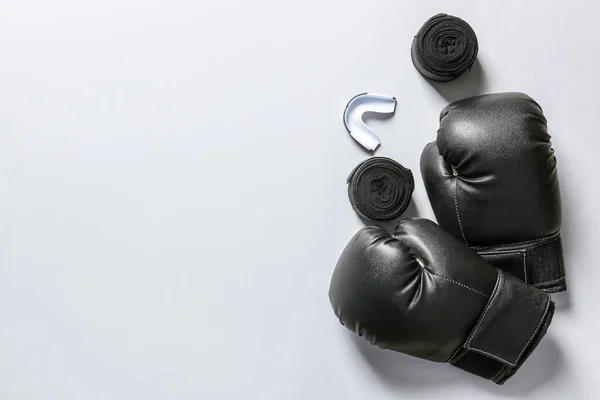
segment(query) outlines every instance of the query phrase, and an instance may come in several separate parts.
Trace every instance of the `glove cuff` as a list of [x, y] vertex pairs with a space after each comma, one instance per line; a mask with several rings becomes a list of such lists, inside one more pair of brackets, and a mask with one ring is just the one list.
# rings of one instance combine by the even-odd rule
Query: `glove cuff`
[[497, 246], [473, 247], [480, 255], [494, 266], [507, 272], [529, 284], [542, 290], [551, 293], [565, 291], [567, 288], [566, 283], [563, 250], [560, 233], [536, 240]]
[[456, 367], [501, 385], [514, 375], [536, 347], [546, 332], [554, 314], [554, 305], [549, 294], [528, 285], [508, 273], [498, 270], [498, 278], [493, 292], [482, 314], [466, 342], [453, 356], [448, 362]]

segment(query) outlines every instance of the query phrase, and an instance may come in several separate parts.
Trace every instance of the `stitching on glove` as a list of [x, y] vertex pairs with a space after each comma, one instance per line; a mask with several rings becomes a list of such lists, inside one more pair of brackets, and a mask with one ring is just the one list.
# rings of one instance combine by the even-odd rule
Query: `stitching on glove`
[[529, 248], [527, 249], [533, 249], [545, 246], [545, 245], [550, 244], [556, 242], [560, 240], [560, 236], [559, 236], [557, 237], [556, 237], [546, 243], [542, 243]]
[[536, 283], [538, 284], [532, 285], [535, 287], [548, 284], [557, 283], [557, 282], [565, 280], [566, 277], [561, 277], [561, 278], [554, 280], [546, 282], [540, 283]]
[[501, 282], [504, 280], [502, 273], [499, 273], [495, 288], [489, 301], [476, 327], [471, 334], [465, 345], [466, 348], [472, 351], [479, 352], [513, 367], [515, 367], [516, 364], [511, 363], [499, 357], [479, 349], [473, 348], [470, 345], [471, 342], [476, 333], [485, 317], [495, 297], [498, 295]]
[[489, 296], [475, 289], [454, 280], [427, 270], [427, 272], [434, 276], [436, 276], [454, 283], [458, 285], [474, 292], [484, 297], [489, 298]]
[[[450, 359], [448, 362], [455, 364], [465, 356], [468, 352], [468, 350], [467, 350], [462, 347], [460, 347]], [[457, 353], [461, 351], [463, 351], [461, 355], [456, 358], [455, 359], [456, 353]]]
[[485, 256], [496, 256], [512, 254], [523, 254], [525, 253], [521, 251], [517, 251], [515, 252], [493, 252], [491, 253], [481, 252], [480, 255]]
[[495, 297], [498, 295], [499, 291], [500, 285], [504, 279], [503, 274], [498, 272], [498, 277], [492, 295], [485, 308], [482, 316], [479, 320], [475, 328], [464, 346], [470, 349], [470, 344], [474, 336], [479, 328], [487, 313]]
[[483, 316], [480, 320], [475, 330], [474, 330], [466, 344], [466, 346], [469, 350], [481, 353], [503, 362], [510, 366], [515, 367], [535, 336], [536, 336], [543, 322], [544, 322], [549, 310], [550, 300], [548, 296], [546, 306], [544, 313], [541, 318], [539, 323], [532, 335], [519, 354], [516, 359], [515, 363], [508, 362], [508, 361], [479, 349], [473, 348], [470, 347], [470, 343], [482, 320], [484, 319], [488, 309], [494, 297], [497, 293], [494, 293], [484, 312]]
[[521, 254], [523, 254], [523, 258], [524, 274], [524, 279], [525, 283], [528, 283], [527, 264], [526, 266], [526, 254], [525, 252]]
[[501, 366], [499, 370], [491, 379], [492, 381], [496, 381], [495, 380], [498, 376], [499, 375], [504, 371], [506, 367], [505, 366]]
[[[459, 213], [457, 198], [457, 193], [458, 183], [457, 174], [454, 174], [455, 180], [454, 200], [456, 213], [459, 226], [463, 239], [466, 245], [468, 246], [466, 238]], [[454, 168], [453, 166], [453, 171], [457, 171]]]
[[[560, 229], [558, 232], [550, 236], [538, 239], [526, 241], [511, 243], [494, 245], [486, 246], [473, 246], [472, 248], [475, 250], [481, 250], [493, 248], [508, 247], [541, 242], [548, 240], [548, 243], [551, 243], [558, 239], [560, 235]], [[545, 242], [539, 246], [547, 244]]]
[[454, 283], [465, 288], [474, 292], [484, 297], [488, 298], [489, 296], [479, 291], [464, 284], [447, 277], [438, 274], [427, 269], [422, 261], [415, 255], [411, 253], [418, 265], [425, 271], [434, 276], [436, 276]]

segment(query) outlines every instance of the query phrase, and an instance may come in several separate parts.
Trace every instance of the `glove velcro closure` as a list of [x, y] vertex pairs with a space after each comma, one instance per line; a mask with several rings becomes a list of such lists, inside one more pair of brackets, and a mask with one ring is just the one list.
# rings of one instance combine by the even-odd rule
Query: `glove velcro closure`
[[516, 372], [537, 346], [551, 322], [554, 311], [554, 304], [551, 300], [549, 294], [528, 285], [508, 273], [498, 270], [499, 275], [493, 292], [483, 312], [465, 344], [457, 351], [449, 362], [459, 368], [483, 378], [489, 379], [498, 384], [502, 384]]
[[566, 290], [566, 284], [563, 249], [560, 232], [553, 235], [537, 240], [498, 246], [480, 247], [472, 247], [480, 255], [494, 266], [512, 274], [525, 282], [542, 290], [552, 293]]

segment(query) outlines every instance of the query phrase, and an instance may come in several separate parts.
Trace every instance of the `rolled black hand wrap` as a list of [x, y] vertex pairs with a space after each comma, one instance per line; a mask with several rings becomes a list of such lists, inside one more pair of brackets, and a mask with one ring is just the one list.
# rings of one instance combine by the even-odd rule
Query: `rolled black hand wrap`
[[416, 69], [425, 77], [432, 80], [441, 82], [453, 80], [459, 76], [473, 65], [477, 57], [478, 51], [478, 41], [475, 33], [469, 24], [460, 18], [444, 14], [437, 14], [425, 22], [413, 40], [411, 52], [411, 58]]
[[411, 171], [392, 159], [384, 157], [372, 157], [358, 164], [347, 178], [349, 199], [354, 209], [361, 217], [376, 221], [389, 221], [399, 217], [407, 209], [414, 190], [414, 179]]

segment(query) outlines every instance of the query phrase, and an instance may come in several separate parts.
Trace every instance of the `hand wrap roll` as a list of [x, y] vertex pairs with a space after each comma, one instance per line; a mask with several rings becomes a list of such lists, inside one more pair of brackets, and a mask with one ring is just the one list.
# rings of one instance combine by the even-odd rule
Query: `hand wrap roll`
[[411, 52], [411, 58], [416, 69], [425, 77], [432, 80], [443, 82], [455, 79], [472, 66], [477, 58], [478, 50], [478, 41], [475, 33], [468, 23], [459, 18], [445, 14], [437, 14], [425, 22], [413, 40]]
[[384, 157], [372, 157], [362, 162], [356, 166], [347, 179], [349, 199], [355, 211], [363, 218], [378, 221], [389, 221], [399, 217], [405, 211], [408, 206], [414, 190], [414, 179], [411, 171], [392, 159]]

